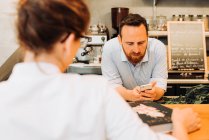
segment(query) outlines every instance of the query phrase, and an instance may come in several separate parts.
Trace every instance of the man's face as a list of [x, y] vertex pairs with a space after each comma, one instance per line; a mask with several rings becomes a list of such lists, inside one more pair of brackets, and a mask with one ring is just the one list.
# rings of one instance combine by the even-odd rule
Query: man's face
[[136, 26], [132, 26], [124, 25], [121, 32], [121, 36], [118, 36], [119, 41], [122, 46], [126, 56], [129, 61], [134, 65], [135, 65], [140, 62], [143, 58], [145, 54], [147, 46], [147, 41], [148, 39], [145, 26], [144, 25]]

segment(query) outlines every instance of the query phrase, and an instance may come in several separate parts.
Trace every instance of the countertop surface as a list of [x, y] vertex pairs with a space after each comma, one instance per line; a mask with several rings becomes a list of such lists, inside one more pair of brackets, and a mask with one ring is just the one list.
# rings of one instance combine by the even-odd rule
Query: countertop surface
[[[70, 65], [67, 71], [68, 72], [78, 73], [83, 74], [97, 74], [101, 75], [102, 74], [101, 69], [101, 64], [99, 63], [92, 63], [88, 64], [80, 63], [74, 63]], [[206, 77], [205, 79], [168, 79], [168, 84], [208, 84], [209, 82], [209, 81]], [[208, 69], [209, 71], [209, 68]], [[209, 72], [208, 73], [209, 75]]]
[[198, 113], [201, 119], [201, 125], [202, 125], [200, 130], [194, 132], [189, 134], [189, 139], [192, 140], [209, 140], [209, 135], [208, 131], [209, 127], [209, 104], [171, 104], [173, 105], [169, 104], [164, 105], [171, 108], [185, 108], [189, 107], [193, 109], [194, 111]]

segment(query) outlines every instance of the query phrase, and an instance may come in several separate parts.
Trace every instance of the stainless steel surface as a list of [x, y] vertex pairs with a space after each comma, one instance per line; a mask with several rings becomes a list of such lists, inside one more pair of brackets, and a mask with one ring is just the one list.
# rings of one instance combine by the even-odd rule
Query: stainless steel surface
[[77, 61], [82, 62], [89, 62], [91, 59], [91, 55], [90, 54], [92, 50], [92, 48], [91, 47], [87, 47], [83, 48], [81, 46], [78, 50], [77, 54], [76, 55]]
[[107, 34], [103, 33], [99, 33], [97, 34], [88, 34], [84, 36], [86, 37], [81, 38], [81, 46], [78, 51], [76, 55], [77, 62], [90, 63], [99, 63], [101, 62], [102, 48], [102, 47], [107, 40]]
[[107, 34], [105, 33], [100, 33], [98, 34], [90, 34], [86, 35], [89, 39], [87, 43], [87, 47], [89, 45], [100, 46], [104, 45], [104, 44], [107, 40]]
[[79, 63], [75, 63], [73, 64], [72, 64], [68, 67], [67, 72], [70, 73], [76, 73], [84, 75], [85, 74], [95, 74], [100, 75], [102, 74], [101, 69], [101, 64], [87, 64]]

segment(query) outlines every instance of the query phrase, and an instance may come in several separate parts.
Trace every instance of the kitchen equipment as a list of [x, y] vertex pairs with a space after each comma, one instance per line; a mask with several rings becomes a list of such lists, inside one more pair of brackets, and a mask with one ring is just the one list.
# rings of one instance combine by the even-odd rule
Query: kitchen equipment
[[100, 34], [96, 34], [92, 35], [93, 34], [87, 35], [89, 38], [89, 42], [88, 40], [87, 46], [91, 46], [92, 47], [91, 58], [91, 62], [89, 63], [101, 63], [102, 49], [103, 46], [107, 40], [107, 34], [105, 33], [101, 34], [103, 33], [98, 33]]
[[98, 23], [99, 33], [106, 33], [107, 29], [107, 28], [104, 23]]
[[91, 34], [98, 34], [100, 29], [99, 29], [98, 25], [94, 24], [95, 25], [91, 25], [89, 28], [90, 33], [91, 31]]
[[123, 18], [127, 16], [129, 13], [129, 8], [119, 7], [113, 7], [115, 8], [111, 8], [112, 25], [112, 27], [116, 30], [116, 34], [115, 35], [114, 33], [112, 38], [117, 36], [119, 33], [119, 26]]
[[88, 34], [84, 37], [82, 37], [80, 41], [81, 41], [81, 46], [78, 51], [76, 55], [77, 61], [77, 62], [88, 63], [86, 64], [93, 63], [99, 63], [101, 62], [102, 48], [102, 47], [107, 40], [107, 34], [103, 34], [99, 33], [100, 34]]
[[89, 37], [88, 38], [87, 46], [88, 45], [89, 46], [90, 45], [94, 45], [96, 48], [96, 46], [100, 46], [104, 45], [104, 44], [107, 40], [107, 35], [105, 34], [90, 34], [85, 36]]
[[77, 62], [89, 63], [90, 59], [91, 59], [90, 54], [90, 53], [92, 50], [92, 48], [87, 46], [87, 44], [89, 40], [89, 38], [87, 37], [83, 37], [80, 39], [80, 43], [81, 45], [77, 52], [76, 57]]
[[[86, 34], [91, 35], [95, 35], [95, 37], [98, 36], [100, 38], [99, 36], [104, 36], [106, 34], [108, 40], [109, 38], [109, 31], [105, 24], [101, 22], [100, 22], [97, 24], [90, 25], [90, 27], [89, 27], [87, 32], [86, 33]], [[101, 39], [98, 40], [103, 41]], [[91, 42], [90, 40], [89, 44]]]
[[77, 54], [76, 53], [76, 58], [77, 62], [82, 62], [88, 64], [90, 61], [91, 60], [90, 53], [92, 50], [92, 48], [86, 47], [84, 48], [79, 48]]

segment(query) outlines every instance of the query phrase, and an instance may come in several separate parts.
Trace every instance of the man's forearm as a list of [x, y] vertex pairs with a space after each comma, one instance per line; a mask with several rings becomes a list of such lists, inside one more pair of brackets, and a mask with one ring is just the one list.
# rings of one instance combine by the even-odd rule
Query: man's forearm
[[[134, 93], [133, 90], [126, 89], [126, 88], [121, 85], [121, 86], [116, 87], [116, 90], [125, 100], [130, 101], [135, 101], [140, 100], [140, 90], [139, 93]], [[164, 94], [164, 90], [158, 87], [155, 87], [156, 97], [155, 96], [154, 100], [157, 100], [161, 98]]]
[[117, 88], [116, 86], [116, 91], [126, 100], [130, 101], [131, 100], [130, 93], [131, 91], [122, 86], [118, 86]]

